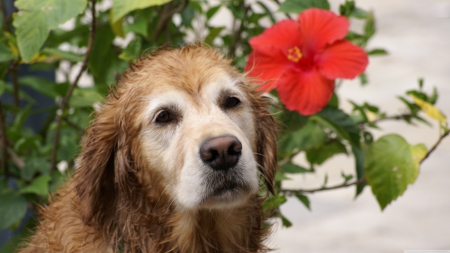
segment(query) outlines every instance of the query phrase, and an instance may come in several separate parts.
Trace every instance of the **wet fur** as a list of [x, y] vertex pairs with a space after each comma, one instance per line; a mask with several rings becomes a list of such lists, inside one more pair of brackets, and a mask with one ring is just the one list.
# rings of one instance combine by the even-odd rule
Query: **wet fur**
[[[170, 197], [164, 190], [163, 175], [149, 166], [142, 154], [138, 140], [144, 119], [140, 118], [144, 106], [138, 95], [152, 93], [152, 88], [141, 84], [143, 80], [151, 78], [155, 82], [168, 76], [176, 81], [180, 79], [185, 84], [179, 89], [184, 89], [193, 94], [200, 88], [194, 85], [190, 87], [186, 83], [201, 83], [212, 65], [221, 68], [231, 76], [246, 80], [240, 87], [245, 93], [252, 106], [253, 119], [256, 128], [255, 159], [259, 166], [259, 171], [267, 189], [272, 192], [276, 163], [276, 124], [268, 110], [269, 103], [261, 94], [255, 91], [255, 87], [226, 60], [216, 51], [196, 45], [192, 45], [177, 49], [165, 49], [144, 57], [134, 64], [124, 74], [96, 115], [92, 125], [88, 128], [82, 143], [82, 151], [78, 159], [78, 169], [70, 181], [52, 197], [50, 206], [42, 207], [36, 233], [23, 247], [22, 252], [178, 252], [182, 253], [221, 252], [265, 252], [269, 250], [263, 244], [269, 233], [269, 227], [262, 226], [266, 218], [262, 207], [263, 197], [253, 194], [243, 206], [222, 211], [215, 209], [185, 210], [175, 208]], [[173, 66], [190, 67], [189, 73], [178, 69], [176, 76], [172, 70]]]

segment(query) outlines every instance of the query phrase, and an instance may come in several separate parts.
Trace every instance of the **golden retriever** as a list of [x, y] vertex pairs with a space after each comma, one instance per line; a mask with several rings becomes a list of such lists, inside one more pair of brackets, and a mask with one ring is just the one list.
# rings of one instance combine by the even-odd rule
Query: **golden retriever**
[[196, 45], [191, 45], [176, 49], [164, 49], [140, 59], [125, 72], [104, 103], [98, 110], [92, 125], [88, 129], [82, 143], [82, 151], [77, 161], [77, 169], [72, 179], [54, 195], [49, 206], [42, 208], [36, 233], [23, 247], [21, 252], [174, 252], [186, 253], [217, 252], [264, 252], [269, 250], [263, 244], [269, 232], [264, 223], [267, 217], [263, 212], [262, 203], [264, 196], [258, 193], [261, 185], [272, 191], [277, 158], [276, 141], [276, 124], [268, 109], [269, 103], [265, 97], [255, 91], [256, 87], [215, 50]]

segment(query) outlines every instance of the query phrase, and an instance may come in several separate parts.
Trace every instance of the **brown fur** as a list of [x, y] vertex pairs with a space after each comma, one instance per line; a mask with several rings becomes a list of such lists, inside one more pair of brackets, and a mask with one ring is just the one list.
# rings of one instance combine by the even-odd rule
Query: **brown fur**
[[142, 155], [137, 139], [145, 119], [140, 118], [144, 101], [137, 99], [138, 95], [152, 93], [153, 87], [144, 84], [150, 79], [155, 83], [165, 78], [172, 80], [172, 85], [185, 90], [194, 96], [206, 79], [214, 75], [213, 70], [219, 68], [232, 76], [246, 80], [241, 86], [252, 105], [256, 129], [255, 158], [268, 190], [273, 192], [273, 183], [276, 165], [276, 125], [267, 108], [269, 104], [235, 68], [216, 51], [199, 46], [187, 46], [180, 49], [166, 49], [142, 58], [127, 71], [110, 94], [87, 131], [82, 145], [83, 149], [78, 160], [79, 165], [74, 177], [62, 189], [57, 192], [50, 205], [42, 208], [40, 212], [40, 223], [35, 234], [24, 246], [21, 253], [36, 252], [178, 252], [184, 253], [217, 252], [264, 252], [268, 250], [263, 243], [268, 235], [269, 229], [262, 226], [266, 219], [262, 207], [263, 197], [255, 195], [251, 197], [245, 205], [224, 211], [220, 210], [201, 209], [196, 211], [181, 211], [170, 205], [171, 197], [163, 189], [161, 174], [149, 167]]

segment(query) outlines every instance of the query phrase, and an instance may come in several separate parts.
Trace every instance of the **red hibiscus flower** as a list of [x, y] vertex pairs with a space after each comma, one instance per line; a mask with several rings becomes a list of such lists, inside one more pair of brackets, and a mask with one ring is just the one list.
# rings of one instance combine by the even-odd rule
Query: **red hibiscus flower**
[[354, 78], [363, 72], [368, 64], [367, 54], [359, 47], [343, 39], [348, 32], [349, 24], [348, 20], [329, 11], [318, 9], [309, 9], [299, 14], [298, 21], [290, 20], [282, 21], [265, 30], [261, 35], [252, 38], [249, 42], [253, 50], [250, 55], [245, 69], [251, 77], [254, 77], [266, 82], [259, 89], [268, 92], [276, 87], [281, 100], [287, 109], [297, 111], [304, 115], [311, 115], [323, 109], [331, 98], [334, 88], [334, 79], [339, 78]]

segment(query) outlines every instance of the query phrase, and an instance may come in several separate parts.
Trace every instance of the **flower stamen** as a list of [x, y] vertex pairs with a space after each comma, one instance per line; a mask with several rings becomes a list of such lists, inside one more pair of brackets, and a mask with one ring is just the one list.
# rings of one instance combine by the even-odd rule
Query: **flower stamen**
[[287, 55], [288, 60], [290, 60], [294, 62], [298, 62], [302, 57], [302, 54], [299, 48], [295, 46], [292, 48], [288, 49], [288, 57]]

